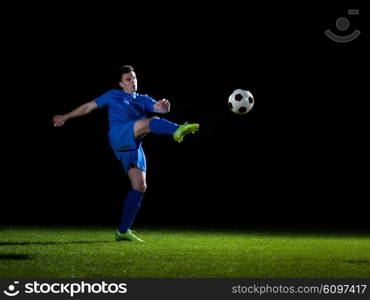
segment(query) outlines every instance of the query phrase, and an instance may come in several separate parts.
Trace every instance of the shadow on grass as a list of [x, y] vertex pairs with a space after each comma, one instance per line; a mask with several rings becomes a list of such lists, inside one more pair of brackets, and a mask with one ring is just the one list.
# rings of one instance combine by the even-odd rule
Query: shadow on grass
[[36, 242], [0, 242], [0, 247], [3, 246], [18, 246], [37, 245], [59, 245], [78, 244], [91, 244], [106, 243], [110, 243], [114, 241], [112, 240], [108, 241], [76, 241], [60, 242], [56, 241]]
[[151, 232], [174, 233], [178, 232], [185, 233], [216, 234], [225, 233], [223, 234], [242, 235], [244, 234], [261, 236], [263, 235], [275, 237], [300, 238], [306, 237], [339, 238], [370, 238], [370, 230], [364, 229], [360, 229], [356, 230], [352, 229], [341, 229], [321, 228], [298, 226], [294, 228], [286, 226], [276, 226], [272, 228], [268, 226], [242, 227], [233, 226], [223, 227], [215, 227], [203, 225], [197, 226], [192, 225], [186, 226], [160, 226], [145, 226], [141, 227], [141, 230], [145, 230]]
[[360, 264], [370, 265], [370, 260], [367, 260], [364, 259], [360, 260], [345, 260], [345, 262], [353, 264], [358, 264], [362, 265]]
[[31, 256], [26, 254], [0, 254], [0, 260], [24, 260], [31, 259]]

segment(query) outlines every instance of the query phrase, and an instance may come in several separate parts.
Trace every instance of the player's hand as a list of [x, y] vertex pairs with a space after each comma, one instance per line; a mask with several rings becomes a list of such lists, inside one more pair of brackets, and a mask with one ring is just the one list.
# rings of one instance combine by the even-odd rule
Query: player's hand
[[55, 127], [59, 127], [63, 125], [64, 125], [64, 124], [67, 119], [65, 116], [66, 115], [55, 115], [53, 118], [53, 124]]
[[158, 113], [162, 113], [165, 114], [169, 112], [170, 110], [170, 104], [169, 100], [165, 99], [161, 99], [163, 100], [159, 100], [157, 104], [159, 105], [157, 105], [158, 111]]

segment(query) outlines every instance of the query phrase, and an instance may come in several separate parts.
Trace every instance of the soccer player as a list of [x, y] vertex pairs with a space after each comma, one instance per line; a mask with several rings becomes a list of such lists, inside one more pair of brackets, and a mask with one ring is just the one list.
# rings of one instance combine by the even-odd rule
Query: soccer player
[[78, 107], [67, 114], [53, 116], [53, 125], [60, 128], [69, 119], [85, 115], [90, 113], [97, 108], [108, 107], [109, 119], [109, 141], [117, 159], [120, 161], [131, 183], [131, 189], [128, 193], [125, 200], [120, 224], [115, 236], [117, 241], [125, 240], [143, 242], [143, 240], [138, 237], [130, 230], [136, 216], [140, 208], [144, 192], [147, 188], [146, 181], [146, 159], [141, 143], [144, 136], [150, 133], [172, 135], [175, 141], [181, 142], [186, 134], [197, 132], [200, 124], [192, 124], [186, 123], [181, 125], [171, 122], [166, 119], [157, 117], [147, 117], [147, 112], [151, 112], [165, 114], [170, 111], [170, 102], [165, 99], [159, 100], [158, 102], [149, 96], [137, 93], [137, 78], [132, 66], [127, 65], [120, 68], [120, 74], [119, 85], [121, 89], [110, 90], [99, 97]]

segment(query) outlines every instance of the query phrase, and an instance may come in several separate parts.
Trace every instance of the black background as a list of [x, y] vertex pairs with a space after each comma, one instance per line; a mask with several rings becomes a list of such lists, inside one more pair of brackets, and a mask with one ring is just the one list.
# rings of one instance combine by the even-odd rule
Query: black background
[[[364, 53], [369, 53], [366, 31], [354, 42], [343, 44], [333, 42], [324, 35], [326, 28], [343, 35], [364, 27], [365, 12], [357, 6], [311, 4], [261, 5], [228, 2], [201, 7], [191, 3], [114, 5], [76, 7], [66, 4], [13, 8], [3, 12], [15, 15], [5, 26], [4, 65], [8, 66], [4, 91], [10, 89], [4, 101], [11, 108], [2, 110], [6, 121], [3, 125], [5, 186], [2, 202], [3, 212], [2, 223], [19, 224], [118, 224], [124, 197], [129, 188], [129, 182], [109, 146], [107, 137], [108, 123], [107, 112], [104, 108], [86, 116], [68, 121], [62, 128], [53, 128], [51, 121], [54, 114], [63, 114], [117, 86], [116, 70], [120, 65], [129, 64], [134, 65], [138, 78], [139, 92], [148, 94], [157, 99], [168, 98], [173, 108], [166, 118], [177, 123], [200, 122], [200, 133], [187, 137], [182, 144], [177, 144], [168, 136], [148, 135], [143, 143], [148, 165], [147, 181], [148, 188], [135, 225], [188, 225], [222, 227], [228, 226], [315, 227], [370, 229], [366, 206], [369, 198], [366, 186], [368, 175], [366, 144], [368, 123], [365, 105], [368, 100], [365, 80], [368, 64]], [[240, 117], [228, 111], [227, 98], [235, 88], [250, 90], [255, 98], [255, 106], [249, 114]], [[351, 27], [344, 34], [334, 27], [338, 17], [348, 17]], [[360, 9], [360, 16], [347, 16], [348, 8]]]

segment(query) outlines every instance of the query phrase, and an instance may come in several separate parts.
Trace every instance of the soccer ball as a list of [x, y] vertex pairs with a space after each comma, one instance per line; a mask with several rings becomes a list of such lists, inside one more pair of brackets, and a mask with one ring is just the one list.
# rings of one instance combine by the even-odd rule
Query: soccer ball
[[254, 104], [254, 98], [252, 94], [248, 91], [240, 89], [237, 89], [233, 91], [233, 92], [229, 97], [228, 101], [228, 105], [231, 111], [235, 113], [236, 114], [243, 115], [249, 112], [252, 108]]

